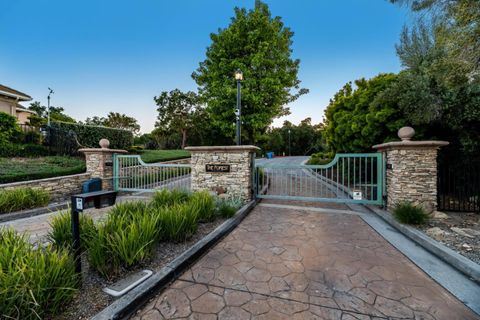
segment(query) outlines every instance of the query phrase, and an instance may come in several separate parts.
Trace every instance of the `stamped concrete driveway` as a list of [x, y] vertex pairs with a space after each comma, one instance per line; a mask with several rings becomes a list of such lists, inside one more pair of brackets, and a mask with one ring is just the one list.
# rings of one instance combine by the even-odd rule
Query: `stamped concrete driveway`
[[373, 230], [358, 215], [345, 213], [323, 213], [258, 205], [236, 229], [213, 248], [168, 288], [151, 301], [135, 316], [136, 320], [181, 318], [186, 319], [449, 319], [478, 319], [471, 311], [417, 267]]

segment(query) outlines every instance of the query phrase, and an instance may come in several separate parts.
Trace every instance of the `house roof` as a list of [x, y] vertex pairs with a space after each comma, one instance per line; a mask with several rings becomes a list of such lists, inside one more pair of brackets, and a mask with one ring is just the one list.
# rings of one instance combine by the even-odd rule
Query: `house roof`
[[28, 109], [23, 106], [22, 107], [19, 103], [18, 105], [17, 103], [16, 112], [25, 112], [33, 114], [35, 114], [37, 113], [33, 111]]
[[5, 96], [12, 98], [18, 99], [20, 101], [31, 101], [32, 99], [32, 97], [26, 94], [19, 91], [6, 86], [0, 84], [0, 95]]

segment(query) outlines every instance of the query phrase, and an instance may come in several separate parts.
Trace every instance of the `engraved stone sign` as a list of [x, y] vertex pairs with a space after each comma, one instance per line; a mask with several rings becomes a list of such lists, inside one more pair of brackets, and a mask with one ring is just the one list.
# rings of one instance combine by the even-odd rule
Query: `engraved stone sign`
[[221, 173], [230, 172], [230, 165], [224, 164], [207, 164], [205, 165], [206, 169], [206, 172], [214, 172]]

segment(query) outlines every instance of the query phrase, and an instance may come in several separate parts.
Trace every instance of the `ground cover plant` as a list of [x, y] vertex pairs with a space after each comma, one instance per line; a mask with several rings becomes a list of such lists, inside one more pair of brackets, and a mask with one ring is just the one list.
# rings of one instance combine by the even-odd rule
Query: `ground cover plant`
[[85, 172], [86, 169], [85, 162], [82, 158], [78, 157], [62, 156], [46, 156], [48, 157], [28, 158], [0, 158], [0, 183], [5, 183], [38, 179], [75, 174]]
[[[72, 230], [71, 213], [70, 209], [61, 212], [53, 217], [49, 224], [51, 228], [47, 236], [48, 240], [57, 248], [64, 248], [71, 249], [73, 240]], [[85, 249], [85, 246], [95, 234], [97, 230], [96, 229], [93, 219], [89, 216], [85, 214], [80, 214], [79, 219], [80, 223], [81, 235], [81, 242], [82, 249]]]
[[402, 202], [395, 207], [393, 211], [394, 216], [398, 221], [402, 223], [415, 225], [424, 224], [429, 218], [429, 216], [421, 206], [417, 206], [409, 202]]
[[142, 160], [146, 163], [152, 163], [179, 159], [186, 158], [190, 158], [190, 152], [186, 150], [145, 150], [137, 152], [141, 155]]
[[35, 189], [27, 187], [22, 188], [18, 188], [11, 190], [0, 190], [0, 214], [5, 213], [45, 206], [49, 203], [50, 198], [49, 193], [41, 189]]
[[80, 279], [76, 273], [73, 259], [68, 250], [55, 248], [51, 246], [38, 249], [28, 242], [26, 236], [17, 234], [14, 230], [0, 229], [0, 319], [44, 319], [59, 312], [65, 304], [71, 301], [80, 283]]

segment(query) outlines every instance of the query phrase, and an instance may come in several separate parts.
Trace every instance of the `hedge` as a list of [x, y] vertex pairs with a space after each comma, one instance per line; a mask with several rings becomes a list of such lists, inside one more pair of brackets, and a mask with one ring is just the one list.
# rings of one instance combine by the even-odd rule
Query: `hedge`
[[0, 142], [0, 157], [4, 157], [8, 158], [15, 157], [32, 157], [49, 156], [49, 149], [43, 145], [31, 144], [24, 144], [4, 143]]
[[50, 126], [54, 129], [53, 132], [62, 133], [74, 132], [82, 148], [83, 147], [99, 147], [99, 143], [100, 139], [105, 138], [110, 141], [110, 148], [115, 149], [128, 149], [133, 143], [133, 134], [131, 131], [100, 126], [92, 126], [73, 123], [57, 122], [52, 122]]

